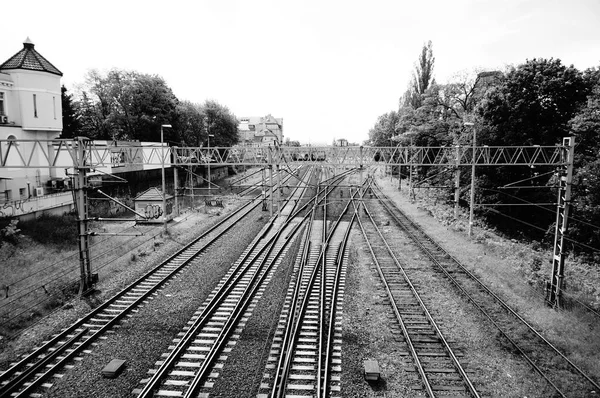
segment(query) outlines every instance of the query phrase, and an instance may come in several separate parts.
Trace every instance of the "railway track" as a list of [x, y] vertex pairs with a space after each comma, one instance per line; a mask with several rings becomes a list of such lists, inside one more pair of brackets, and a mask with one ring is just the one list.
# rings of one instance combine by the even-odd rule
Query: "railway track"
[[600, 385], [588, 375], [529, 323], [513, 308], [424, 232], [421, 227], [399, 210], [375, 185], [371, 191], [386, 212], [385, 220], [393, 220], [414, 242], [431, 262], [433, 269], [449, 281], [498, 331], [501, 335], [547, 384], [547, 389], [540, 395], [547, 396], [574, 397], [588, 397], [600, 391]]
[[312, 221], [306, 229], [302, 249], [298, 256], [286, 298], [286, 302], [281, 314], [261, 385], [257, 397], [310, 397], [341, 396], [341, 314], [344, 291], [347, 256], [345, 248], [355, 215], [348, 215], [350, 200], [347, 205], [335, 222], [328, 222], [327, 205], [323, 205], [322, 220], [314, 220], [317, 213], [315, 208], [310, 216]]
[[74, 360], [79, 360], [84, 353], [88, 353], [92, 345], [100, 339], [116, 325], [141, 307], [172, 279], [182, 272], [186, 267], [198, 265], [198, 258], [206, 249], [217, 241], [260, 204], [259, 198], [257, 197], [230, 214], [163, 262], [139, 278], [127, 287], [66, 329], [56, 335], [4, 371], [0, 375], [0, 398], [12, 396], [27, 396], [41, 386], [48, 387], [52, 386], [51, 377], [59, 377], [62, 370], [69, 367]]
[[[303, 184], [291, 194], [281, 214], [293, 213], [288, 217], [272, 218], [270, 222], [215, 289], [186, 328], [174, 342], [168, 353], [163, 354], [164, 359], [157, 364], [157, 368], [150, 371], [151, 377], [141, 381], [144, 385], [133, 392], [140, 398], [154, 396], [177, 396], [186, 397], [207, 396], [219, 375], [219, 370], [227, 359], [226, 354], [235, 343], [254, 307], [292, 242], [298, 237], [300, 229], [305, 223], [308, 214], [303, 217], [297, 217], [310, 202], [299, 208], [298, 203], [294, 198], [303, 196], [308, 184]], [[312, 199], [316, 205], [320, 202], [317, 195]], [[292, 209], [285, 211], [288, 206]]]
[[366, 221], [364, 224], [358, 217], [358, 224], [362, 232], [396, 319], [401, 330], [406, 350], [413, 359], [413, 364], [419, 376], [421, 383], [418, 390], [424, 389], [428, 397], [445, 396], [480, 397], [454, 350], [450, 345], [405, 270], [407, 264], [401, 262], [397, 257], [369, 211], [365, 208]]

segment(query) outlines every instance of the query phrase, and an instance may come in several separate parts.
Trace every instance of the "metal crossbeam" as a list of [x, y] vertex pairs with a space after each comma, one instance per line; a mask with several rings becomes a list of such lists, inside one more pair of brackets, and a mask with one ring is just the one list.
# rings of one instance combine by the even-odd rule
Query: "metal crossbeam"
[[[563, 145], [552, 146], [517, 146], [513, 147], [493, 146], [477, 146], [474, 151], [472, 146], [440, 147], [367, 147], [210, 147], [169, 147], [164, 150], [165, 164], [200, 166], [210, 164], [215, 166], [228, 165], [263, 165], [267, 163], [276, 164], [322, 164], [330, 166], [375, 166], [394, 165], [433, 166], [440, 165], [465, 166], [475, 164], [479, 166], [542, 166], [546, 165], [565, 166], [565, 153], [568, 149]], [[160, 143], [143, 144], [134, 142], [127, 144], [105, 141], [93, 141], [85, 139], [73, 140], [0, 140], [0, 168], [37, 168], [41, 167], [58, 168], [103, 167], [119, 165], [161, 165], [163, 160]], [[77, 155], [77, 145], [86, 145], [85, 159], [81, 159]]]

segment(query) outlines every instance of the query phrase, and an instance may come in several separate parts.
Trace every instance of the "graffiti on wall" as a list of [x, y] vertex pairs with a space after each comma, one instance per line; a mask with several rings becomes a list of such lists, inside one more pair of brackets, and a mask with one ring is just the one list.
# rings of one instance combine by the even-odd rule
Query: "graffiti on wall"
[[143, 209], [142, 215], [143, 213], [147, 219], [157, 219], [162, 216], [163, 213], [161, 205], [151, 204], [147, 204]]
[[27, 199], [22, 199], [24, 200], [12, 201], [4, 203], [0, 210], [0, 218], [14, 217], [30, 213], [34, 211], [34, 203]]

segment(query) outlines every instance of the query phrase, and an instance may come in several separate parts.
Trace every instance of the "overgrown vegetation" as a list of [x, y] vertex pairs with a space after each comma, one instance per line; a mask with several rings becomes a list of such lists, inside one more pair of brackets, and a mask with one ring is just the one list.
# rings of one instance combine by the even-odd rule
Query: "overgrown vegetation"
[[[563, 65], [559, 59], [529, 59], [517, 66], [511, 66], [502, 71], [486, 71], [476, 70], [459, 72], [446, 83], [438, 85], [433, 76], [434, 59], [431, 42], [425, 44], [415, 66], [410, 86], [400, 100], [400, 107], [379, 117], [369, 134], [368, 144], [374, 146], [428, 146], [471, 145], [476, 134], [476, 146], [527, 146], [536, 145], [553, 146], [561, 143], [563, 137], [573, 136], [576, 142], [569, 235], [567, 239], [574, 244], [569, 249], [588, 255], [591, 260], [600, 250], [600, 226], [597, 221], [600, 214], [600, 135], [600, 68], [596, 67], [581, 71], [573, 66]], [[489, 224], [514, 238], [543, 241], [548, 235], [553, 235], [553, 227], [556, 217], [556, 170], [552, 167], [539, 167], [496, 166], [479, 168], [477, 172], [475, 202], [487, 204], [476, 209], [480, 217], [486, 219]], [[452, 168], [414, 167], [413, 183], [447, 188], [444, 195], [452, 197], [455, 175]], [[470, 173], [461, 173], [461, 206], [468, 206], [470, 193]], [[408, 176], [408, 170], [403, 166], [400, 171], [404, 179]], [[510, 185], [510, 189], [501, 188]]]
[[67, 214], [63, 216], [57, 216], [45, 214], [36, 219], [29, 221], [22, 221], [19, 225], [23, 234], [27, 235], [37, 242], [44, 244], [53, 244], [63, 248], [73, 248], [77, 243], [78, 233], [76, 216], [73, 214]]

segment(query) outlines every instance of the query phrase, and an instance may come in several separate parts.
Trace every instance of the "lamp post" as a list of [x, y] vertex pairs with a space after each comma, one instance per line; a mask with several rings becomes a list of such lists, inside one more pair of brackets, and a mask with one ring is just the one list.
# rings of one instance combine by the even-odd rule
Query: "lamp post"
[[162, 198], [163, 218], [163, 222], [164, 232], [167, 232], [166, 203], [166, 193], [165, 170], [165, 165], [164, 142], [164, 134], [163, 132], [164, 128], [172, 128], [171, 124], [165, 124], [161, 126], [161, 164], [162, 186]]

